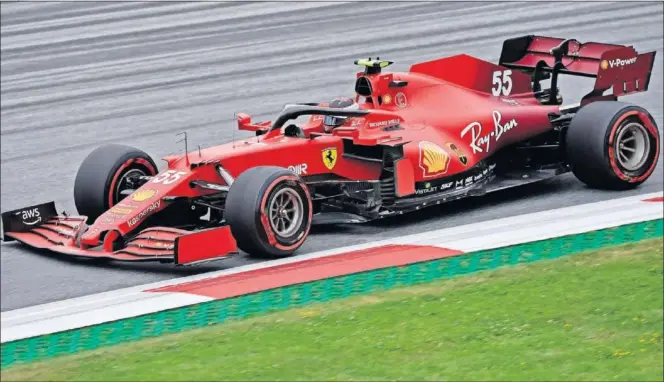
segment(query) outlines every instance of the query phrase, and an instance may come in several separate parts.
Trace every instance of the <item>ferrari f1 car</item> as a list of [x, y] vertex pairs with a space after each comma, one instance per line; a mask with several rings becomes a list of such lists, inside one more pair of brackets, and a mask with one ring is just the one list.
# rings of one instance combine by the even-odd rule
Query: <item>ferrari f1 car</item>
[[[354, 63], [364, 67], [355, 80], [354, 108], [336, 108], [324, 103], [288, 104], [274, 121], [255, 123], [248, 114], [236, 114], [238, 129], [252, 132], [250, 138], [165, 157], [167, 168], [160, 172], [150, 155], [129, 146], [113, 144], [97, 148], [82, 162], [74, 183], [74, 200], [79, 216], [58, 213], [53, 202], [2, 213], [5, 239], [67, 255], [130, 261], [156, 261], [185, 265], [229, 256], [242, 250], [252, 255], [275, 257], [291, 255], [304, 243], [313, 224], [359, 223], [396, 215], [454, 200], [547, 179], [570, 171], [590, 187], [626, 190], [642, 184], [654, 171], [660, 151], [660, 136], [654, 118], [643, 108], [618, 101], [618, 97], [648, 90], [655, 52], [639, 54], [633, 47], [536, 36], [525, 36], [504, 41], [498, 65], [463, 54], [415, 64], [406, 72], [383, 73], [392, 62], [378, 59], [359, 60]], [[595, 78], [594, 88], [576, 104], [565, 105], [557, 84], [560, 74]], [[326, 130], [328, 118], [342, 122]]]

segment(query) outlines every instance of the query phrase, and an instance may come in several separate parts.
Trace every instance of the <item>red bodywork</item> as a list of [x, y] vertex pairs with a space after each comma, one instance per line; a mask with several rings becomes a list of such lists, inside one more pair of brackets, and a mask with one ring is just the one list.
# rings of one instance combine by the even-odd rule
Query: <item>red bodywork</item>
[[[533, 88], [531, 72], [541, 60], [545, 69], [556, 64], [550, 49], [562, 44], [562, 39], [528, 36], [530, 40], [516, 39], [505, 42], [500, 66], [465, 54], [416, 64], [406, 73], [357, 73], [358, 83], [371, 93], [356, 97], [361, 109], [370, 111], [365, 116], [349, 118], [345, 125], [326, 135], [322, 130], [323, 115], [311, 115], [301, 127], [305, 137], [285, 136], [283, 128], [271, 129], [272, 122], [253, 123], [247, 114], [238, 114], [238, 129], [263, 133], [255, 137], [164, 158], [169, 166], [104, 214], [88, 227], [83, 224], [85, 218], [52, 216], [49, 223], [25, 232], [5, 232], [6, 236], [36, 247], [77, 256], [110, 258], [120, 260], [159, 260], [188, 264], [225, 256], [238, 250], [227, 226], [196, 232], [164, 227], [151, 227], [135, 232], [146, 218], [168, 207], [172, 198], [193, 198], [216, 191], [191, 186], [191, 181], [204, 181], [227, 186], [246, 169], [262, 165], [279, 166], [290, 169], [304, 179], [321, 174], [334, 174], [343, 179], [364, 181], [379, 180], [384, 165], [378, 161], [368, 161], [344, 154], [345, 140], [359, 147], [403, 147], [403, 157], [395, 162], [395, 193], [398, 198], [415, 195], [417, 183], [445, 178], [464, 173], [506, 146], [526, 140], [552, 130], [550, 115], [560, 114], [561, 108], [559, 104], [543, 104]], [[637, 55], [632, 47], [590, 43], [575, 48], [573, 41], [563, 59], [564, 73], [597, 77], [595, 91], [584, 102], [607, 98], [602, 93], [613, 85], [615, 96], [647, 89], [654, 53]], [[113, 247], [120, 237], [131, 238], [123, 248]], [[225, 178], [219, 171], [219, 167], [226, 172]]]

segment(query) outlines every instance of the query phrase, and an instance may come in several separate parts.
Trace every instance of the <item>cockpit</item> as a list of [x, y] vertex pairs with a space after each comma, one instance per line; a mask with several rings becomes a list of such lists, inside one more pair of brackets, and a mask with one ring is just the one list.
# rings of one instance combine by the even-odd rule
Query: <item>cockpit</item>
[[[399, 92], [397, 88], [401, 88], [407, 85], [406, 81], [395, 80], [393, 73], [382, 74], [382, 69], [392, 65], [392, 61], [381, 60], [378, 56], [375, 60], [370, 59], [362, 59], [354, 61], [355, 65], [364, 66], [364, 72], [358, 72], [355, 84], [355, 98], [342, 97], [336, 98], [328, 103], [310, 103], [287, 105], [275, 123], [267, 122], [256, 124], [251, 123], [251, 118], [245, 114], [238, 114], [238, 122], [241, 130], [255, 131], [257, 135], [262, 135], [278, 129], [284, 128], [284, 135], [294, 137], [308, 137], [310, 133], [330, 133], [334, 130], [345, 125], [350, 127], [358, 125], [355, 119], [361, 119], [372, 110], [395, 106], [404, 107], [405, 103], [405, 95], [403, 101], [399, 99]], [[287, 121], [302, 115], [311, 115], [303, 125], [290, 124], [284, 125]], [[398, 91], [394, 96], [390, 95]]]

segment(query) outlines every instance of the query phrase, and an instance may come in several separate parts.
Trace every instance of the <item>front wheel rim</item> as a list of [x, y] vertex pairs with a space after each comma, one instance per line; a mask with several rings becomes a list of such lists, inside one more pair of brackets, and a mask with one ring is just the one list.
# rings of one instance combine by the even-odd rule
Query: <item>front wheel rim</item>
[[616, 138], [616, 147], [616, 158], [621, 167], [627, 171], [635, 172], [641, 169], [648, 160], [650, 152], [650, 141], [648, 132], [642, 124], [635, 122], [631, 122], [622, 129]]
[[281, 237], [286, 238], [295, 234], [299, 229], [304, 219], [304, 204], [301, 197], [298, 192], [290, 188], [282, 188], [275, 193], [271, 200], [268, 208], [270, 224], [275, 233]]
[[147, 176], [147, 173], [141, 169], [137, 168], [133, 168], [128, 171], [122, 175], [117, 184], [118, 184], [114, 193], [114, 200], [115, 204], [116, 204], [123, 200], [126, 196], [122, 196], [122, 192], [128, 189], [132, 189], [132, 187], [129, 183], [129, 179], [133, 177]]

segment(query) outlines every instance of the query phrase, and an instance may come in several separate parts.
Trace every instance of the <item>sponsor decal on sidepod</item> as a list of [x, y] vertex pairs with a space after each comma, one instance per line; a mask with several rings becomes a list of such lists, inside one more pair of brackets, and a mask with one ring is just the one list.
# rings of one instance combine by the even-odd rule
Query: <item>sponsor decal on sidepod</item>
[[423, 177], [431, 177], [446, 173], [450, 162], [450, 157], [446, 151], [434, 143], [427, 141], [421, 141], [419, 144], [419, 165], [423, 172]]
[[369, 127], [371, 128], [382, 127], [386, 127], [390, 125], [394, 125], [399, 123], [400, 122], [399, 119], [392, 119], [390, 120], [384, 120], [382, 121], [369, 123]]
[[462, 138], [469, 132], [471, 132], [471, 139], [470, 146], [474, 153], [483, 152], [490, 152], [490, 145], [492, 138], [497, 142], [503, 134], [519, 125], [515, 119], [511, 119], [503, 125], [501, 122], [502, 115], [499, 111], [495, 110], [493, 112], [494, 130], [488, 133], [482, 135], [482, 125], [478, 122], [473, 122], [464, 128], [461, 133]]

